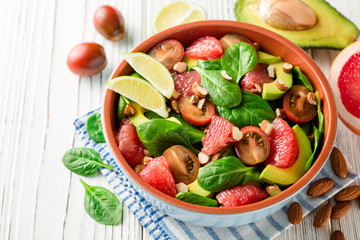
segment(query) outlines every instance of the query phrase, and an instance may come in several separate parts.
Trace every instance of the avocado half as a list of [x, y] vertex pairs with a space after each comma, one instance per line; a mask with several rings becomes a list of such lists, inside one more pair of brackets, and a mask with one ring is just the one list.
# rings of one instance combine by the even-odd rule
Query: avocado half
[[351, 43], [355, 41], [359, 34], [359, 30], [351, 21], [346, 18], [328, 3], [323, 0], [301, 0], [306, 4], [314, 11], [317, 16], [317, 23], [313, 28], [302, 30], [283, 30], [272, 27], [265, 23], [258, 15], [258, 7], [260, 0], [237, 0], [235, 7], [235, 16], [238, 21], [249, 23], [268, 29], [279, 34], [293, 42], [299, 46], [304, 48], [308, 47], [327, 48], [333, 48], [340, 49], [344, 48]]

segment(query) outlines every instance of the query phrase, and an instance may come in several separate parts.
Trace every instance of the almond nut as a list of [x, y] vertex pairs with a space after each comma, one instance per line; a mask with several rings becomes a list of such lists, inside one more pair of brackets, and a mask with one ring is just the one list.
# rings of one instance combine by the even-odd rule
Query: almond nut
[[260, 48], [260, 47], [259, 43], [255, 42], [253, 42], [252, 45], [257, 52]]
[[326, 178], [322, 178], [312, 183], [308, 189], [307, 194], [308, 196], [313, 197], [317, 197], [326, 192], [334, 185], [334, 181], [332, 179]]
[[146, 149], [144, 149], [144, 155], [150, 157], [153, 155], [150, 153], [151, 152]]
[[336, 231], [332, 233], [330, 240], [345, 240], [344, 234], [339, 230], [336, 230]]
[[267, 120], [263, 120], [259, 125], [261, 130], [267, 135], [270, 136], [270, 135], [272, 131], [272, 127], [271, 123]]
[[176, 100], [172, 100], [171, 103], [171, 107], [174, 112], [179, 114], [180, 112], [179, 105], [177, 101]]
[[344, 201], [346, 202], [338, 202], [333, 206], [331, 215], [331, 219], [338, 219], [345, 215], [349, 209], [350, 209], [351, 205], [349, 201]]
[[289, 207], [287, 212], [288, 220], [293, 224], [297, 224], [301, 223], [302, 219], [302, 209], [301, 205], [297, 202], [293, 202]]
[[359, 197], [360, 195], [360, 186], [356, 185], [354, 186], [349, 186], [345, 188], [339, 192], [334, 196], [334, 200], [337, 201], [350, 201]]
[[195, 95], [200, 98], [204, 98], [208, 93], [208, 92], [205, 88], [201, 87], [199, 83], [198, 82], [194, 82], [192, 86], [192, 91], [193, 89], [194, 95]]
[[232, 137], [235, 141], [239, 141], [243, 138], [243, 134], [241, 130], [238, 127], [234, 126], [232, 128]]
[[182, 182], [178, 183], [175, 185], [175, 186], [178, 193], [181, 192], [188, 192], [189, 190], [188, 186], [184, 183]]
[[177, 72], [182, 73], [186, 71], [187, 69], [187, 64], [184, 62], [178, 62], [173, 66], [173, 70]]
[[275, 72], [274, 65], [270, 64], [269, 66], [268, 64], [267, 71], [268, 75], [270, 78], [274, 78], [275, 76]]
[[153, 158], [148, 156], [145, 156], [143, 159], [143, 165], [146, 166], [147, 166], [148, 163], [152, 160], [153, 160]]
[[142, 164], [138, 164], [140, 165], [136, 165], [134, 169], [135, 173], [138, 174], [146, 167]]
[[288, 85], [287, 87], [284, 82], [280, 79], [278, 79], [280, 78], [276, 79], [276, 87], [280, 90], [284, 91], [288, 89]]
[[293, 67], [293, 65], [287, 62], [283, 64], [283, 71], [286, 73], [290, 73], [292, 71]]
[[135, 106], [134, 108], [131, 104], [127, 104], [124, 110], [124, 115], [127, 116], [132, 116], [136, 114], [136, 111]]
[[219, 159], [220, 155], [220, 153], [215, 154], [212, 158], [211, 161], [215, 161]]
[[276, 108], [275, 113], [276, 117], [283, 118], [285, 118], [286, 117], [285, 112], [284, 110], [280, 108]]
[[231, 77], [227, 74], [225, 70], [222, 70], [221, 73], [222, 76], [225, 80], [230, 81], [232, 80], [232, 77]]
[[179, 92], [178, 92], [174, 89], [174, 90], [172, 97], [173, 101], [174, 100], [178, 99], [180, 95]]
[[210, 158], [208, 157], [210, 156], [202, 152], [201, 151], [198, 155], [198, 159], [200, 164], [203, 165], [207, 164], [208, 163]]
[[266, 191], [270, 196], [274, 196], [282, 192], [280, 188], [275, 184], [273, 185], [268, 185], [265, 190], [266, 190]]
[[341, 178], [343, 178], [347, 176], [347, 166], [346, 161], [343, 155], [340, 150], [336, 147], [334, 147], [331, 153], [330, 158], [331, 164], [334, 174]]
[[311, 105], [315, 105], [316, 107], [317, 103], [317, 98], [315, 93], [313, 92], [309, 92], [307, 95], [307, 100]]
[[199, 102], [199, 98], [197, 96], [193, 95], [192, 95], [190, 99], [190, 103], [195, 104], [197, 104]]
[[262, 92], [262, 88], [261, 85], [260, 85], [257, 83], [254, 84], [254, 85], [258, 93], [261, 93]]
[[315, 228], [319, 228], [325, 225], [328, 221], [331, 215], [332, 208], [331, 204], [327, 203], [321, 207], [317, 212], [314, 219], [313, 224], [313, 225]]

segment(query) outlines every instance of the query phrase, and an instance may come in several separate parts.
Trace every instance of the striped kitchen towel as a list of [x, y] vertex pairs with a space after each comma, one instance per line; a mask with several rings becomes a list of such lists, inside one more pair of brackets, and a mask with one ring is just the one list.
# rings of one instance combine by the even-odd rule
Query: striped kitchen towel
[[[233, 239], [272, 239], [288, 228], [292, 226], [287, 217], [287, 206], [281, 209], [275, 213], [259, 221], [244, 225], [233, 227], [203, 227], [185, 223], [171, 217], [163, 213], [144, 199], [132, 186], [111, 154], [107, 145], [97, 143], [90, 139], [85, 127], [85, 123], [89, 115], [95, 112], [100, 112], [100, 109], [96, 109], [79, 118], [74, 121], [77, 133], [86, 147], [91, 148], [97, 151], [105, 163], [110, 164], [114, 166], [114, 170], [101, 169], [101, 171], [115, 192], [138, 219], [144, 227], [154, 239], [224, 239], [228, 240]], [[318, 175], [316, 179], [327, 177], [335, 180], [334, 187], [328, 192], [317, 198], [309, 198], [306, 193], [306, 188], [299, 194], [295, 197], [294, 201], [298, 201], [303, 206], [303, 215], [306, 215], [330, 198], [337, 192], [356, 180], [360, 175], [350, 171], [346, 178], [341, 179], [333, 174], [330, 164], [328, 160], [324, 167]]]

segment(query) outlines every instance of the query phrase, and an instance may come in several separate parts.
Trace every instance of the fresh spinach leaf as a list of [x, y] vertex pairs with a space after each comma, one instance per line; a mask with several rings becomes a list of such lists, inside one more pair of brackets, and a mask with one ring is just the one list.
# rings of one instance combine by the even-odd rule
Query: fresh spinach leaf
[[116, 195], [107, 189], [102, 187], [92, 186], [87, 185], [81, 178], [80, 181], [83, 185], [86, 191], [85, 195], [84, 204], [85, 209], [89, 216], [99, 223], [107, 225], [115, 225], [119, 224], [122, 218], [122, 206], [119, 200]]
[[[189, 135], [190, 140], [191, 144], [194, 144], [202, 141], [202, 138], [205, 137], [205, 134], [199, 129], [195, 127], [194, 127], [185, 121], [179, 114], [173, 112], [169, 112], [169, 117], [175, 117], [182, 125], [187, 131], [187, 132]], [[145, 111], [145, 116], [150, 119], [162, 118], [161, 116], [151, 111], [147, 111], [146, 113]]]
[[107, 168], [109, 169], [113, 169], [113, 166], [107, 165], [102, 162], [100, 157], [96, 151], [88, 148], [82, 147], [78, 148], [73, 148], [67, 151], [64, 155], [62, 159], [62, 161], [66, 168], [75, 173], [84, 176], [88, 176], [92, 175], [97, 172], [97, 170], [101, 167]]
[[244, 174], [244, 178], [242, 179], [241, 184], [242, 185], [251, 181], [259, 181], [260, 183], [260, 172], [257, 170], [255, 169], [251, 169], [253, 170], [248, 171]]
[[106, 142], [103, 134], [103, 131], [101, 119], [101, 114], [99, 113], [92, 113], [88, 118], [86, 122], [86, 129], [91, 139], [98, 143], [104, 143]]
[[238, 84], [232, 81], [228, 81], [223, 78], [220, 70], [206, 70], [196, 67], [195, 66], [195, 70], [200, 73], [201, 77], [201, 86], [207, 89], [209, 98], [212, 102], [216, 105], [224, 107], [229, 108], [235, 107], [239, 105], [242, 99], [242, 96], [240, 88]]
[[219, 116], [226, 119], [235, 125], [241, 128], [247, 126], [256, 126], [264, 120], [273, 121], [275, 117], [275, 113], [267, 102], [262, 98], [255, 94], [244, 91], [242, 93], [242, 101], [240, 105], [234, 108], [227, 108], [219, 106], [216, 106], [216, 109]]
[[232, 156], [228, 156], [209, 163], [202, 168], [198, 175], [197, 180], [200, 186], [206, 190], [213, 192], [217, 192], [232, 188], [240, 183], [246, 172], [253, 169], [253, 167], [247, 167], [237, 158]]
[[312, 165], [313, 161], [314, 160], [323, 137], [324, 133], [324, 116], [321, 110], [321, 100], [318, 92], [316, 92], [317, 102], [318, 123], [318, 128], [316, 127], [314, 123], [313, 124], [314, 144], [313, 152], [309, 159], [308, 160], [305, 166], [305, 171], [309, 170]]
[[202, 196], [192, 192], [179, 192], [176, 196], [176, 198], [182, 201], [194, 204], [203, 206], [216, 207], [218, 206], [218, 202], [216, 200]]
[[222, 70], [223, 68], [222, 69], [221, 59], [219, 58], [220, 59], [209, 60], [205, 60], [199, 59], [197, 65], [200, 68], [207, 70]]
[[200, 153], [191, 144], [188, 132], [181, 124], [171, 121], [164, 119], [152, 119], [148, 121], [141, 124], [137, 127], [137, 131], [139, 138], [145, 147], [152, 155], [156, 157], [161, 156], [166, 149], [174, 145], [181, 145], [186, 147], [190, 150], [196, 154]]
[[292, 73], [294, 81], [294, 85], [299, 84], [308, 88], [312, 91], [314, 90], [312, 85], [308, 79], [306, 75], [304, 75], [298, 66], [297, 66], [293, 68]]
[[119, 125], [125, 116], [124, 111], [126, 106], [129, 102], [124, 96], [120, 95], [119, 100], [118, 107], [117, 118]]
[[233, 81], [238, 83], [243, 75], [248, 72], [252, 70], [256, 67], [258, 59], [257, 53], [253, 46], [248, 43], [244, 42], [240, 42], [235, 44], [228, 48], [222, 56], [221, 61], [223, 69], [227, 72], [228, 75], [232, 77]]

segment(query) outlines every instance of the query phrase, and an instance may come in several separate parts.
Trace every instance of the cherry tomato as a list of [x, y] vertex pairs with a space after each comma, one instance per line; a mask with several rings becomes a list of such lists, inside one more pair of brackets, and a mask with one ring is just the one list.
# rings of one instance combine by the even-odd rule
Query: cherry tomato
[[152, 48], [147, 54], [153, 57], [161, 63], [168, 69], [171, 70], [176, 63], [180, 61], [183, 57], [184, 53], [184, 49], [182, 45], [179, 41], [172, 39], [168, 39], [170, 40], [165, 40], [159, 43]]
[[223, 50], [222, 52], [222, 47], [220, 43], [216, 38], [209, 36], [204, 36], [194, 41], [190, 46], [186, 48], [185, 55], [197, 59], [202, 59], [207, 60], [220, 58], [222, 56]]
[[168, 161], [170, 166], [171, 173], [176, 183], [182, 182], [186, 184], [192, 183], [197, 177], [200, 165], [199, 161], [195, 154], [185, 147], [180, 145], [174, 145], [165, 151], [163, 155]]
[[72, 48], [68, 55], [67, 60], [67, 64], [70, 70], [75, 74], [82, 76], [91, 76], [99, 73], [107, 66], [107, 61], [104, 49], [102, 46], [96, 43], [81, 43]]
[[307, 95], [311, 90], [301, 85], [293, 85], [285, 94], [283, 100], [283, 108], [286, 116], [290, 120], [296, 123], [305, 123], [312, 120], [317, 114], [317, 106], [309, 103], [307, 99]]
[[124, 38], [125, 34], [125, 30], [124, 19], [122, 15], [118, 10], [113, 7], [106, 5], [102, 6], [100, 6], [95, 12], [93, 21], [96, 29], [99, 33], [109, 40], [115, 42], [120, 40]]
[[246, 164], [250, 165], [254, 165], [265, 161], [270, 153], [270, 141], [268, 136], [260, 129], [256, 127], [252, 126], [248, 126], [241, 129], [243, 136], [242, 140], [235, 143], [235, 147], [236, 153], [241, 161]]
[[179, 106], [181, 114], [185, 121], [192, 125], [197, 126], [203, 126], [207, 124], [211, 121], [212, 116], [216, 115], [215, 114], [215, 108], [213, 104], [213, 103], [206, 99], [204, 104], [203, 105], [202, 109], [198, 109], [197, 104], [193, 104], [190, 102], [191, 96], [192, 95], [186, 95], [181, 98], [179, 102]]

